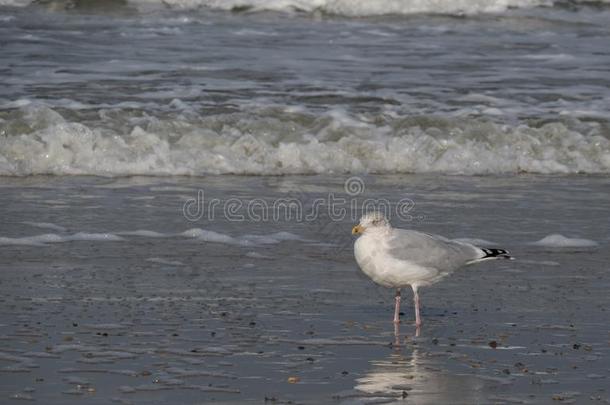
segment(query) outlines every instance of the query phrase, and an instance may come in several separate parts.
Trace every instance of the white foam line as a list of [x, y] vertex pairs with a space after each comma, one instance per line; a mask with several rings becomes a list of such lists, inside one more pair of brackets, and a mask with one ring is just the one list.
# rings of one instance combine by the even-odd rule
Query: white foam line
[[136, 236], [154, 238], [163, 238], [172, 236], [171, 234], [167, 234], [149, 230], [137, 230], [135, 231], [127, 231], [119, 232], [115, 233], [118, 235], [131, 236]]
[[545, 247], [565, 248], [588, 247], [596, 247], [600, 245], [593, 240], [581, 238], [572, 238], [566, 237], [560, 234], [551, 234], [539, 240], [534, 242], [530, 242], [529, 245]]
[[0, 245], [12, 245], [35, 246], [44, 246], [48, 244], [69, 242], [76, 241], [123, 241], [124, 239], [114, 234], [108, 233], [91, 233], [79, 232], [72, 235], [63, 236], [56, 234], [45, 234], [18, 238], [0, 237]]
[[[193, 228], [180, 233], [164, 233], [155, 231], [147, 230], [125, 231], [113, 233], [92, 233], [80, 232], [70, 235], [62, 235], [51, 233], [18, 238], [4, 237], [0, 237], [0, 245], [9, 245], [42, 246], [53, 243], [61, 243], [75, 241], [122, 241], [126, 240], [121, 236], [131, 236], [151, 238], [162, 238], [185, 237], [205, 242], [244, 246], [253, 246], [273, 244], [277, 244], [283, 241], [305, 240], [297, 235], [287, 232], [278, 232], [267, 235], [253, 235], [249, 234], [236, 237], [213, 231], [199, 228]], [[40, 228], [40, 224], [56, 226], [54, 224], [36, 223]]]

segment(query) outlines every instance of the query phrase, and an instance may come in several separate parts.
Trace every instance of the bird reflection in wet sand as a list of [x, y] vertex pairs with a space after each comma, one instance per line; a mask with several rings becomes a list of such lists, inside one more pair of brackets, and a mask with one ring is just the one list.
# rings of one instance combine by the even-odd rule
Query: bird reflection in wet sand
[[[405, 334], [401, 342], [401, 332], [400, 323], [393, 323], [394, 327], [394, 338], [393, 347], [398, 348], [400, 348], [406, 342], [410, 341], [411, 337]], [[421, 328], [416, 328], [413, 337], [416, 338], [420, 337], [421, 332]]]
[[417, 404], [429, 404], [456, 403], [456, 398], [460, 398], [459, 403], [486, 403], [486, 398], [483, 389], [484, 382], [472, 376], [458, 375], [446, 372], [441, 369], [421, 351], [415, 347], [410, 353], [406, 347], [402, 350], [395, 351], [385, 359], [371, 361], [371, 368], [364, 376], [356, 380], [355, 390], [363, 393], [363, 401], [357, 403], [377, 403], [394, 399], [399, 400], [409, 398], [414, 399]]

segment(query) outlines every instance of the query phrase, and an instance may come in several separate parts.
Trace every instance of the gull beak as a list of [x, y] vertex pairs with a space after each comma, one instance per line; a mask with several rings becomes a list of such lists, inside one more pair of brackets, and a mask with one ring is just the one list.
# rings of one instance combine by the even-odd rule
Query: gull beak
[[354, 235], [361, 234], [364, 230], [364, 229], [361, 225], [357, 225], [352, 228], [352, 235]]

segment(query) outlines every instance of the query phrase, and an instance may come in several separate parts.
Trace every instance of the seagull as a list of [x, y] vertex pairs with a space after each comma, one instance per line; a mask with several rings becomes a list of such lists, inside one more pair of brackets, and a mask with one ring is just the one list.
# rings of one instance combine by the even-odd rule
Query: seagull
[[352, 235], [361, 235], [356, 241], [354, 247], [355, 258], [361, 270], [376, 283], [386, 287], [396, 288], [394, 322], [395, 326], [399, 323], [400, 293], [401, 289], [410, 286], [414, 293], [415, 323], [418, 330], [422, 323], [420, 315], [420, 302], [418, 292], [419, 287], [432, 285], [455, 271], [467, 265], [494, 259], [512, 259], [507, 250], [499, 249], [481, 248], [468, 243], [448, 239], [444, 237], [405, 229], [393, 228], [384, 214], [380, 212], [369, 212], [362, 216], [358, 225], [352, 228]]

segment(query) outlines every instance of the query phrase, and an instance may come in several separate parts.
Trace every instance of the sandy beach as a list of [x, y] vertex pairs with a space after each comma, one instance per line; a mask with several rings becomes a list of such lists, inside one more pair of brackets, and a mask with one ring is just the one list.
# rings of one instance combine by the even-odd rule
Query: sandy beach
[[[38, 177], [2, 179], [0, 203], [3, 225], [0, 237], [0, 341], [0, 392], [4, 403], [84, 404], [313, 403], [501, 403], [607, 403], [608, 345], [608, 207], [604, 197], [610, 194], [606, 178], [590, 176], [473, 177], [412, 175], [361, 177], [365, 189], [353, 195], [344, 190], [344, 176], [153, 178]], [[259, 222], [227, 220], [219, 209], [213, 218], [186, 218], [184, 205], [202, 190], [209, 199], [272, 202], [280, 197], [297, 196], [307, 210], [315, 199], [327, 199], [330, 193], [358, 204], [370, 197], [413, 200], [409, 221], [394, 216], [395, 225], [461, 238], [476, 238], [509, 249], [517, 260], [474, 265], [421, 292], [424, 322], [421, 335], [415, 338], [410, 295], [405, 298], [398, 346], [391, 321], [393, 292], [373, 284], [355, 265], [349, 213], [343, 221], [332, 221], [322, 208], [315, 222], [283, 218]], [[532, 244], [556, 233], [570, 239], [551, 238]]]

